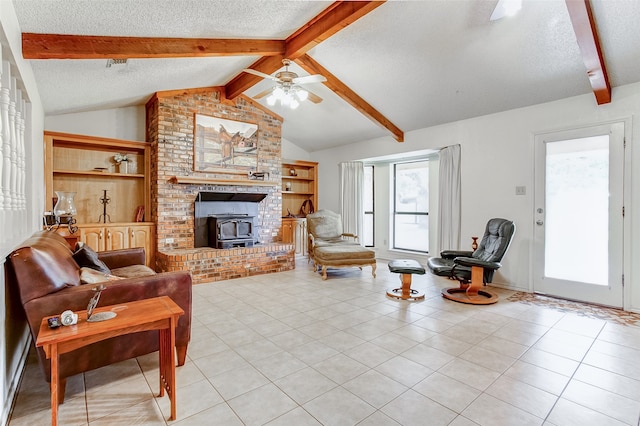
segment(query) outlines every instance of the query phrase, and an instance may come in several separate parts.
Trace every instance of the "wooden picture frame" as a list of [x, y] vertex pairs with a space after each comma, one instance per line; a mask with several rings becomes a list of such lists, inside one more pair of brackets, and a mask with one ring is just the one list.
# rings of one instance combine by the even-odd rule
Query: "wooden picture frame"
[[194, 172], [223, 172], [231, 170], [241, 170], [245, 172], [257, 169], [258, 151], [258, 124], [237, 121], [204, 115], [196, 113], [194, 129]]

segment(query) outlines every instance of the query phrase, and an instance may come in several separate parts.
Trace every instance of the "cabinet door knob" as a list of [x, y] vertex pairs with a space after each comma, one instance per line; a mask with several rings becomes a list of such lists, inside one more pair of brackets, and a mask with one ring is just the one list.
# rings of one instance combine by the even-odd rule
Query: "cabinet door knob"
[[103, 233], [102, 229], [99, 233], [99, 239], [102, 239], [103, 237]]

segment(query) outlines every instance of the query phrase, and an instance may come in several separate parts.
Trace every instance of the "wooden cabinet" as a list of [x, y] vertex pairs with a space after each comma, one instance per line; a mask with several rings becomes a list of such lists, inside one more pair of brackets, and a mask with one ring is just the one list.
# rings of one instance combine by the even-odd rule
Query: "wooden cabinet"
[[306, 218], [282, 218], [282, 240], [286, 243], [293, 243], [295, 247], [295, 256], [303, 256], [307, 254], [307, 249], [308, 243]]
[[78, 235], [80, 240], [97, 252], [108, 250], [112, 250], [141, 247], [145, 249], [147, 266], [153, 267], [155, 254], [154, 224], [147, 224], [132, 223], [128, 224], [103, 224], [101, 225], [89, 224], [78, 225]]
[[105, 227], [97, 226], [91, 226], [87, 227], [81, 226], [78, 230], [79, 237], [80, 241], [81, 241], [90, 247], [97, 252], [106, 250], [106, 232]]
[[[317, 171], [318, 163], [309, 161], [297, 160], [283, 160], [281, 173], [282, 175], [282, 241], [288, 243], [293, 243], [295, 246], [295, 254], [298, 256], [303, 256], [307, 254], [307, 232], [306, 219], [303, 217], [291, 217], [301, 215], [301, 209], [305, 201], [310, 201], [315, 211], [318, 209], [317, 202]], [[307, 207], [303, 213], [309, 213], [309, 207], [307, 202]]]
[[128, 230], [129, 242], [129, 247], [132, 248], [141, 247], [145, 248], [147, 266], [154, 268], [155, 266], [155, 250], [156, 246], [155, 237], [155, 225], [151, 224], [141, 225], [131, 225]]
[[[78, 227], [78, 238], [96, 251], [113, 250], [123, 248], [144, 247], [148, 266], [155, 267], [155, 225], [151, 222], [150, 169], [150, 144], [145, 142], [121, 140], [46, 131], [44, 135], [45, 151], [45, 210], [52, 211], [57, 191], [75, 192], [74, 203], [78, 212], [75, 217]], [[147, 222], [138, 222], [136, 216], [142, 208], [145, 213]], [[106, 205], [107, 223], [103, 223], [105, 190], [108, 201]], [[127, 162], [116, 163], [114, 157], [127, 157]]]

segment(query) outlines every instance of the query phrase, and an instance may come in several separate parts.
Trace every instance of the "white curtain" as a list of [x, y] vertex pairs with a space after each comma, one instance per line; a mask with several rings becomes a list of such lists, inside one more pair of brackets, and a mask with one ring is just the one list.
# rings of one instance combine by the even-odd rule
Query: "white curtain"
[[364, 172], [364, 166], [362, 162], [343, 162], [339, 164], [340, 190], [340, 207], [343, 224], [343, 232], [355, 234], [358, 236], [358, 240], [362, 245], [364, 215], [363, 194]]
[[440, 150], [439, 178], [438, 243], [440, 250], [460, 250], [461, 205], [461, 189], [460, 158], [461, 154], [460, 145], [451, 145]]

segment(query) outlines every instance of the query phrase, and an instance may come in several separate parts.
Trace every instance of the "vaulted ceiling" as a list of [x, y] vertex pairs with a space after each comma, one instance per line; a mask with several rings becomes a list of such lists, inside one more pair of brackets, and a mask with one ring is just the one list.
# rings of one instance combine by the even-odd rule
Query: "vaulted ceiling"
[[[498, 0], [444, 0], [365, 2], [197, 0], [115, 0], [98, 2], [90, 0], [13, 0], [23, 35], [23, 55], [31, 61], [47, 116], [52, 115], [144, 104], [155, 91], [223, 85], [229, 99], [242, 93], [253, 97], [273, 83], [241, 71], [248, 67], [270, 74], [280, 70], [282, 57], [294, 60], [291, 70], [301, 75], [320, 73], [328, 80], [308, 87], [325, 100], [318, 104], [304, 102], [296, 111], [279, 106], [269, 107], [284, 118], [283, 137], [309, 151], [388, 135], [389, 143], [400, 142], [407, 131], [587, 93], [594, 93], [594, 103], [607, 104], [612, 93], [609, 88], [640, 81], [640, 34], [635, 27], [635, 17], [640, 16], [640, 2], [633, 0], [524, 0], [522, 9], [516, 16], [496, 21], [488, 20]], [[108, 59], [128, 58], [126, 65], [107, 66]]]

